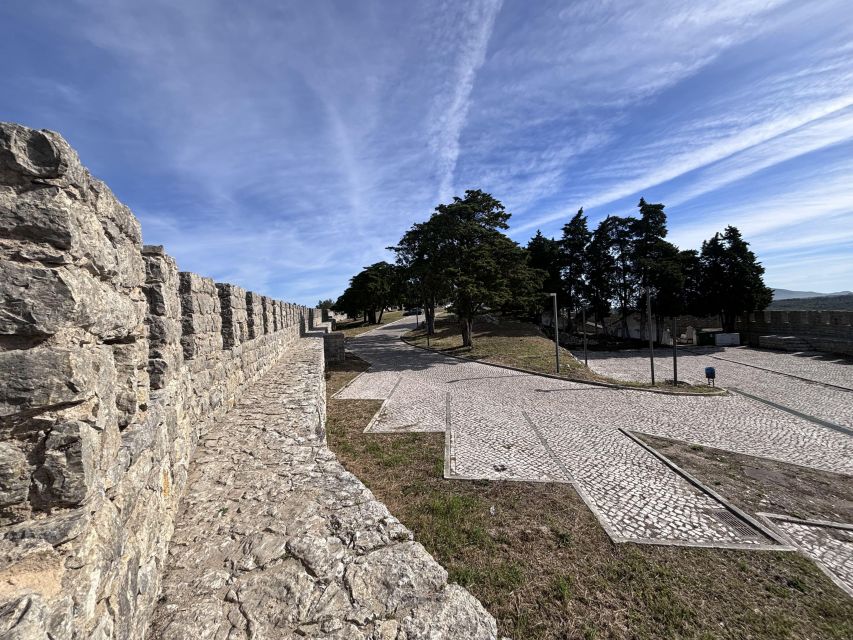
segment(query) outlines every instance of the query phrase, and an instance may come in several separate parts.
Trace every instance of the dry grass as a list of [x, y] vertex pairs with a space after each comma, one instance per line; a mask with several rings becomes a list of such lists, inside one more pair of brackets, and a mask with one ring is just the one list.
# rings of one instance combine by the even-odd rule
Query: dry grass
[[[430, 337], [429, 346], [434, 350], [487, 363], [504, 365], [541, 373], [556, 374], [555, 351], [554, 341], [543, 334], [535, 324], [502, 317], [497, 325], [477, 320], [474, 325], [472, 348], [463, 347], [458, 325], [453, 316], [444, 316], [436, 320], [436, 334]], [[561, 346], [560, 353], [561, 376], [569, 380], [600, 382], [640, 388], [651, 388], [649, 383], [617, 380], [597, 374], [573, 357], [570, 351]], [[705, 385], [693, 385], [681, 384], [675, 389], [670, 383], [660, 382], [653, 386], [657, 389], [673, 392], [714, 393], [719, 391]], [[404, 339], [412, 344], [423, 347], [427, 347], [427, 337], [424, 327], [406, 333]]]
[[353, 337], [371, 330], [379, 326], [398, 320], [403, 317], [403, 311], [387, 311], [383, 313], [381, 322], [374, 324], [369, 324], [365, 323], [361, 320], [356, 320], [340, 322], [336, 323], [336, 331], [341, 331], [348, 337]]
[[[806, 559], [791, 553], [733, 551], [612, 544], [584, 503], [569, 485], [512, 482], [452, 481], [443, 479], [444, 434], [366, 434], [362, 432], [381, 401], [330, 400], [328, 406], [328, 441], [340, 460], [374, 492], [449, 572], [450, 579], [466, 586], [498, 620], [500, 632], [520, 640], [579, 638], [853, 638], [853, 602]], [[329, 397], [367, 366], [350, 355], [345, 363], [330, 367], [327, 377]]]
[[642, 434], [641, 438], [688, 472], [702, 478], [707, 478], [714, 489], [743, 509], [753, 514], [759, 511], [782, 513], [796, 517], [845, 522], [853, 522], [853, 477], [707, 447]]

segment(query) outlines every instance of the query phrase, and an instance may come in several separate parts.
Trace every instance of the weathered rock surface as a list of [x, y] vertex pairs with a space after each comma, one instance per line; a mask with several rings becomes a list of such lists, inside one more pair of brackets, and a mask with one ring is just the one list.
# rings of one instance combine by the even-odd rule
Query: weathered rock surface
[[[162, 247], [142, 246], [140, 224], [103, 183], [91, 177], [67, 143], [57, 134], [0, 122], [0, 640], [132, 639], [146, 636], [166, 564], [173, 567], [156, 628], [171, 637], [263, 637], [293, 637], [290, 632], [317, 637], [490, 637], [494, 623], [465, 591], [445, 585], [442, 571], [355, 478], [345, 472], [325, 446], [322, 337], [299, 338], [312, 328], [324, 331], [311, 310], [180, 271]], [[200, 490], [186, 505], [171, 558], [167, 555], [190, 468]], [[279, 360], [283, 365], [249, 396], [245, 392]], [[200, 438], [204, 454], [193, 469], [193, 456]], [[233, 422], [221, 418], [242, 399]]]
[[[175, 262], [159, 247], [141, 247], [141, 228], [131, 212], [81, 166], [77, 155], [58, 134], [0, 123], [0, 638], [141, 638], [154, 602], [176, 512], [195, 444], [209, 424], [232, 407], [246, 386], [265, 372], [301, 333], [297, 319], [271, 336], [259, 327], [248, 340], [245, 291], [190, 274], [179, 275]], [[229, 335], [233, 336], [229, 351], [222, 348]], [[229, 293], [223, 306], [220, 289]]]
[[191, 638], [388, 638], [397, 640], [423, 638], [496, 638], [495, 621], [466, 590], [447, 584], [447, 573], [353, 475], [345, 470], [326, 446], [324, 432], [323, 339], [306, 336], [291, 348], [264, 378], [249, 389], [235, 408], [200, 441], [172, 542], [159, 605], [151, 629], [151, 637], [163, 640]]

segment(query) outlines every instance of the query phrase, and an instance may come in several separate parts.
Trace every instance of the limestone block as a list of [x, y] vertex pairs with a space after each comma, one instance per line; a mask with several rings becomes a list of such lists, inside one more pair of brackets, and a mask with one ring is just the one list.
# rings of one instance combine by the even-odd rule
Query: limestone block
[[248, 315], [246, 302], [246, 291], [235, 285], [223, 283], [216, 283], [221, 309], [223, 345], [225, 349], [231, 349], [245, 342], [249, 338], [248, 321]]
[[265, 334], [263, 318], [263, 311], [262, 296], [253, 292], [246, 292], [246, 298], [247, 320], [248, 338], [253, 339], [257, 338]]
[[266, 296], [262, 296], [262, 300], [264, 317], [265, 334], [275, 333], [276, 329], [273, 307], [273, 301]]
[[116, 371], [116, 406], [118, 413], [118, 426], [122, 430], [136, 418], [138, 412], [145, 409], [149, 399], [148, 348], [148, 342], [144, 340], [137, 340], [130, 342], [112, 345]]
[[220, 303], [217, 289], [213, 280], [188, 272], [179, 272], [180, 284], [179, 289], [182, 311], [182, 335], [181, 342], [185, 358], [189, 359], [222, 350], [222, 321], [220, 311]]
[[142, 310], [135, 300], [82, 270], [72, 267], [46, 268], [36, 264], [24, 264], [4, 260], [0, 265], [0, 334], [12, 334], [28, 336], [50, 336], [65, 328], [80, 327], [106, 340], [120, 339], [139, 333], [143, 317]]
[[27, 501], [30, 488], [30, 473], [31, 469], [26, 457], [19, 447], [12, 442], [6, 441], [0, 441], [0, 511], [8, 507]]
[[90, 270], [100, 278], [120, 287], [132, 289], [141, 285], [144, 273], [141, 255], [141, 228], [134, 216], [100, 181], [94, 180], [82, 166], [77, 155], [58, 134], [48, 131], [37, 131], [9, 123], [0, 123], [0, 185], [12, 187], [0, 191], [0, 237], [4, 238], [3, 251], [19, 259], [38, 260], [55, 264], [74, 263]]
[[281, 312], [281, 306], [280, 301], [271, 298], [272, 309], [274, 321], [275, 331], [278, 332], [283, 329], [283, 320]]
[[[28, 540], [16, 541], [0, 540], [0, 601], [6, 601], [35, 592], [46, 598], [54, 597], [61, 592], [61, 583], [64, 572], [64, 568], [61, 555], [49, 544], [41, 540]], [[0, 621], [0, 635], [5, 630]], [[4, 620], [1, 613], [0, 620]]]
[[176, 376], [183, 361], [183, 348], [181, 344], [181, 300], [179, 294], [179, 280], [177, 266], [173, 258], [167, 255], [161, 246], [146, 245], [142, 250], [146, 268], [146, 279], [144, 290], [148, 303], [148, 313], [147, 318], [149, 351], [148, 358], [148, 371], [151, 389], [161, 389]]
[[71, 421], [55, 424], [44, 441], [44, 460], [33, 473], [32, 478], [34, 495], [31, 499], [41, 508], [67, 507], [79, 505], [86, 499], [96, 484], [96, 459], [98, 455], [99, 439], [97, 432], [89, 424], [79, 421]]
[[8, 416], [21, 412], [41, 411], [67, 405], [78, 404], [94, 396], [97, 389], [113, 386], [115, 371], [110, 346], [94, 346], [75, 348], [54, 348], [40, 346], [31, 349], [0, 352], [0, 416]]

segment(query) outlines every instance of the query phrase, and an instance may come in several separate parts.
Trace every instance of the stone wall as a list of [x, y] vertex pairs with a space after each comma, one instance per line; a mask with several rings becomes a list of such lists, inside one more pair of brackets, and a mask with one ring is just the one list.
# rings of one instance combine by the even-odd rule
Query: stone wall
[[0, 123], [0, 545], [0, 638], [141, 638], [154, 603], [178, 505], [196, 443], [211, 423], [233, 406], [246, 386], [270, 368], [312, 323], [313, 311], [185, 272], [160, 247], [142, 246], [140, 225], [128, 208], [82, 166], [76, 154], [58, 134]]
[[[853, 311], [794, 311], [766, 310], [762, 312], [750, 313], [747, 319], [738, 319], [737, 330], [741, 333], [743, 340], [753, 346], [770, 346], [778, 348], [790, 348], [796, 350], [814, 350], [853, 355]], [[772, 335], [776, 340], [767, 340]]]

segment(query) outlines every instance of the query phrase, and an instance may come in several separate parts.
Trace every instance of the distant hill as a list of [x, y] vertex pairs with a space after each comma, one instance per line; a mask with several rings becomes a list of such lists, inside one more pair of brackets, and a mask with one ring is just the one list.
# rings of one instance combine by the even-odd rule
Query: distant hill
[[815, 297], [776, 299], [768, 306], [769, 310], [840, 310], [853, 311], [853, 293], [848, 292], [841, 294], [819, 294]]
[[774, 302], [791, 299], [804, 299], [822, 297], [828, 297], [853, 295], [853, 292], [849, 291], [844, 291], [829, 293], [822, 293], [810, 291], [801, 291], [782, 289], [773, 289], [774, 297]]

